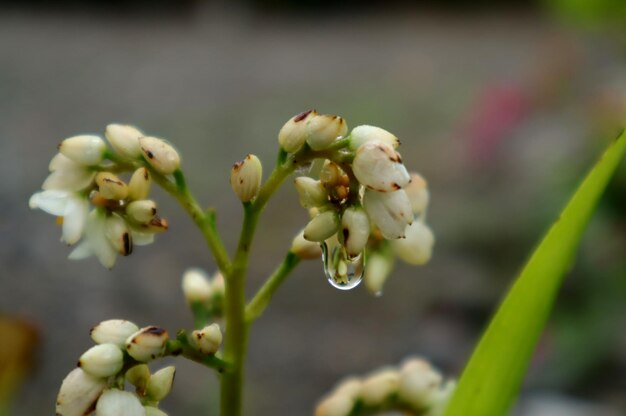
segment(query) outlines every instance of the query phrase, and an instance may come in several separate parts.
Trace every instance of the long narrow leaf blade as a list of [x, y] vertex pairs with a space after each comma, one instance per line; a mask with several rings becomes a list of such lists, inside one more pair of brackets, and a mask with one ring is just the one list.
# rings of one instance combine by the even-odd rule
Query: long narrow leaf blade
[[506, 414], [518, 394], [534, 350], [545, 325], [564, 276], [571, 264], [583, 232], [605, 187], [616, 169], [626, 149], [626, 133], [622, 132], [611, 144], [582, 183], [532, 255], [500, 306], [475, 350], [462, 375], [456, 390], [446, 410], [445, 416], [500, 416]]

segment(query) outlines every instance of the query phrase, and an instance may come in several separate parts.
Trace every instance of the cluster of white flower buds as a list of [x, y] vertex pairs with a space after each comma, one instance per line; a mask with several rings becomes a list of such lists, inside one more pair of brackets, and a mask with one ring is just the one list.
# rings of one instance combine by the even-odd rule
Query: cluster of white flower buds
[[225, 290], [225, 284], [223, 275], [218, 271], [210, 278], [204, 270], [197, 268], [192, 268], [185, 271], [182, 278], [182, 291], [187, 302], [192, 309], [201, 308], [205, 311], [208, 316], [216, 318], [222, 317], [223, 313]]
[[349, 377], [337, 385], [333, 391], [321, 400], [316, 407], [315, 416], [349, 416], [356, 407], [370, 411], [404, 410], [420, 416], [441, 416], [456, 384], [452, 380], [444, 383], [442, 375], [426, 361], [420, 358], [409, 358], [399, 368], [393, 367], [386, 367], [375, 371], [364, 377]]
[[[109, 149], [106, 142], [100, 136], [84, 135], [71, 137], [61, 141], [58, 154], [54, 156], [49, 165], [50, 174], [42, 185], [43, 191], [35, 193], [28, 203], [33, 210], [37, 208], [58, 217], [62, 227], [62, 241], [69, 245], [74, 245], [84, 238], [70, 254], [69, 259], [81, 259], [95, 255], [105, 267], [110, 268], [114, 266], [118, 253], [125, 256], [131, 254], [134, 245], [145, 245], [153, 242], [155, 234], [167, 230], [168, 222], [157, 215], [156, 203], [148, 198], [150, 192], [151, 178], [147, 165], [163, 176], [175, 172], [179, 167], [180, 159], [176, 150], [162, 139], [145, 136], [142, 132], [131, 126], [112, 124], [105, 129], [105, 135], [113, 150]], [[127, 183], [113, 172], [129, 169], [135, 169]]]
[[[141, 328], [129, 321], [116, 319], [101, 322], [91, 330], [91, 337], [97, 345], [89, 349], [80, 357], [77, 368], [70, 372], [63, 382], [57, 398], [56, 414], [60, 416], [79, 416], [95, 414], [97, 416], [167, 416], [164, 412], [158, 408], [158, 403], [166, 397], [171, 390], [176, 368], [169, 366], [151, 374], [146, 363], [163, 355], [169, 338], [166, 330], [152, 326]], [[124, 383], [120, 383], [120, 377], [135, 386], [135, 392], [123, 391]], [[125, 352], [130, 358], [125, 360]], [[128, 364], [134, 364], [129, 369]]]
[[[294, 116], [280, 130], [278, 140], [284, 152], [292, 153], [310, 150], [309, 159], [325, 159], [317, 178], [301, 175], [294, 180], [301, 205], [309, 210], [311, 219], [301, 234], [294, 239], [291, 250], [304, 260], [324, 254], [327, 273], [335, 286], [350, 288], [350, 279], [364, 270], [365, 251], [375, 264], [369, 272], [365, 271], [368, 289], [378, 294], [393, 265], [393, 253], [410, 264], [423, 265], [431, 258], [434, 237], [425, 220], [429, 197], [426, 181], [416, 173], [408, 173], [397, 150], [400, 143], [396, 136], [381, 128], [365, 125], [355, 127], [350, 133], [344, 119], [338, 116], [320, 115], [312, 110]], [[305, 241], [321, 244], [322, 250], [316, 249]], [[391, 250], [387, 250], [387, 240], [391, 240]]]

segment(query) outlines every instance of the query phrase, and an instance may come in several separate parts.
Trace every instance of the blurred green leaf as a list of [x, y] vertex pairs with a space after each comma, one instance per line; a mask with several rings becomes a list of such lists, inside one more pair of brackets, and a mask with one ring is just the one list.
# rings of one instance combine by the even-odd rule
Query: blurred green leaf
[[509, 410], [518, 393], [534, 350], [545, 325], [564, 276], [570, 267], [583, 232], [605, 187], [616, 169], [626, 149], [626, 135], [623, 131], [611, 144], [583, 182], [530, 258], [499, 308], [481, 339], [464, 371], [446, 412], [445, 416], [501, 416]]

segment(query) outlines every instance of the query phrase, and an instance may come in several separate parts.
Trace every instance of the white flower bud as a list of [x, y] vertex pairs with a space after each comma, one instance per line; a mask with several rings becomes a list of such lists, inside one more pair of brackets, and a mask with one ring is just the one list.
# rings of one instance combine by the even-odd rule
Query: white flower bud
[[116, 214], [112, 214], [105, 219], [105, 235], [115, 251], [124, 256], [131, 254], [133, 249], [132, 238], [126, 223], [123, 218]]
[[182, 278], [182, 288], [185, 298], [188, 303], [205, 302], [212, 298], [213, 292], [209, 278], [203, 270], [197, 268], [193, 268], [185, 271]]
[[78, 364], [84, 371], [96, 377], [106, 378], [119, 372], [122, 368], [124, 362], [123, 358], [123, 354], [120, 348], [114, 344], [106, 343], [94, 346], [81, 355]]
[[222, 342], [222, 333], [218, 324], [214, 323], [207, 326], [200, 330], [194, 330], [192, 333], [193, 338], [199, 350], [204, 354], [213, 354], [217, 352]]
[[130, 218], [139, 223], [148, 223], [153, 219], [157, 212], [156, 203], [151, 200], [137, 200], [130, 203], [126, 206], [126, 212]]
[[169, 227], [168, 221], [164, 218], [162, 218], [156, 215], [147, 223], [141, 224], [138, 230], [145, 233], [151, 233], [153, 234], [165, 232]]
[[368, 142], [359, 147], [352, 164], [354, 174], [360, 183], [369, 188], [381, 192], [392, 192], [403, 188], [409, 184], [410, 180], [410, 176], [402, 162], [400, 155], [395, 151], [391, 145], [383, 142]]
[[368, 241], [370, 230], [369, 220], [367, 215], [361, 208], [351, 207], [345, 210], [342, 216], [342, 231], [341, 236], [343, 239], [343, 244], [349, 257], [356, 257], [363, 251]]
[[439, 389], [433, 394], [430, 400], [429, 405], [429, 410], [426, 416], [442, 416], [455, 390], [456, 386], [456, 382], [452, 380], [449, 380]]
[[133, 334], [126, 340], [126, 349], [130, 356], [141, 362], [146, 362], [160, 357], [163, 353], [169, 337], [167, 331], [161, 328], [153, 326], [145, 327]]
[[368, 256], [367, 263], [364, 273], [364, 282], [366, 287], [369, 292], [375, 295], [379, 295], [382, 294], [382, 290], [385, 282], [390, 275], [393, 265], [391, 259], [381, 254], [375, 252]]
[[432, 232], [428, 226], [421, 221], [416, 221], [406, 228], [406, 238], [393, 241], [393, 248], [398, 257], [407, 263], [414, 265], [421, 265], [425, 264], [430, 260], [435, 240]]
[[128, 199], [133, 200], [143, 200], [147, 198], [149, 194], [150, 189], [151, 179], [148, 169], [142, 167], [136, 170], [131, 177], [128, 186]]
[[321, 242], [327, 239], [331, 236], [336, 233], [339, 227], [339, 216], [333, 209], [319, 214], [310, 221], [303, 230], [303, 236], [306, 240], [316, 242]]
[[104, 392], [98, 401], [95, 416], [145, 416], [145, 410], [137, 396], [132, 393], [116, 389], [109, 389]]
[[159, 138], [148, 136], [139, 138], [139, 143], [145, 159], [157, 172], [165, 175], [174, 173], [180, 167], [180, 157], [177, 151], [168, 143], [164, 140]]
[[355, 403], [353, 399], [344, 395], [333, 394], [321, 400], [317, 405], [315, 411], [315, 416], [346, 416], [350, 415]]
[[284, 124], [278, 135], [279, 144], [283, 150], [289, 153], [295, 152], [301, 148], [306, 139], [306, 126], [308, 121], [317, 115], [316, 110], [309, 110], [293, 117]]
[[100, 137], [91, 135], [81, 135], [68, 138], [62, 141], [59, 147], [60, 153], [77, 163], [90, 166], [99, 164], [103, 160], [106, 149], [106, 144]]
[[211, 289], [213, 293], [213, 296], [219, 296], [223, 297], [225, 293], [225, 283], [224, 278], [221, 272], [219, 270], [214, 273], [214, 274], [211, 280]]
[[99, 172], [95, 178], [96, 184], [98, 185], [101, 196], [107, 199], [117, 200], [121, 200], [126, 198], [128, 194], [128, 188], [125, 182], [115, 175], [109, 172]]
[[133, 126], [117, 124], [109, 124], [105, 130], [105, 136], [116, 152], [122, 157], [130, 159], [136, 159], [140, 157], [142, 153], [139, 143], [139, 138], [143, 136], [142, 132]]
[[413, 216], [409, 199], [405, 192], [402, 190], [384, 193], [368, 190], [366, 190], [363, 199], [363, 205], [372, 223], [378, 227], [384, 238], [389, 239], [393, 239], [404, 238], [407, 226], [413, 222]]
[[414, 215], [420, 215], [426, 212], [429, 201], [429, 192], [427, 187], [427, 183], [422, 176], [416, 173], [411, 173], [411, 182], [404, 189], [410, 201]]
[[133, 385], [139, 390], [144, 391], [146, 388], [151, 375], [148, 365], [144, 364], [139, 364], [132, 367], [126, 371], [125, 376], [126, 380]]
[[243, 160], [236, 163], [232, 166], [230, 179], [231, 187], [235, 193], [242, 202], [248, 202], [255, 198], [259, 191], [261, 186], [262, 174], [262, 165], [258, 157], [252, 154], [248, 154]]
[[171, 391], [175, 375], [176, 370], [174, 366], [169, 366], [155, 372], [149, 379], [147, 386], [146, 395], [151, 399], [158, 402], [164, 399]]
[[399, 398], [417, 408], [424, 408], [429, 406], [440, 386], [442, 381], [442, 377], [440, 373], [433, 369], [431, 365], [424, 360], [418, 359], [413, 359], [403, 365], [400, 375], [398, 390]]
[[360, 395], [362, 384], [362, 380], [356, 377], [348, 377], [340, 382], [333, 391], [333, 395], [343, 395], [355, 399]]
[[145, 416], [168, 416], [167, 413], [166, 413], [159, 409], [151, 406], [146, 406], [144, 407], [145, 411]]
[[368, 142], [377, 141], [386, 143], [390, 145], [395, 149], [399, 148], [400, 143], [399, 139], [391, 133], [381, 128], [368, 125], [363, 125], [353, 128], [350, 134], [350, 147], [352, 150], [356, 150], [362, 145]]
[[302, 176], [296, 178], [294, 182], [297, 192], [298, 190], [300, 204], [305, 208], [319, 207], [328, 202], [328, 195], [324, 187], [321, 182], [309, 177]]
[[303, 237], [303, 230], [294, 237], [290, 250], [290, 251], [303, 260], [308, 260], [317, 259], [321, 257], [322, 253], [319, 243], [308, 241]]
[[360, 397], [367, 406], [375, 406], [381, 404], [384, 400], [397, 391], [400, 376], [397, 370], [393, 369], [383, 369], [373, 373], [366, 378], [362, 383]]
[[76, 368], [69, 373], [63, 381], [56, 402], [56, 416], [82, 416], [89, 413], [94, 407], [96, 402], [107, 385], [106, 380], [89, 375], [80, 368]]
[[133, 323], [127, 320], [113, 319], [101, 322], [90, 330], [91, 339], [98, 344], [114, 344], [121, 348], [124, 348], [126, 339], [131, 335], [138, 331], [140, 329]]
[[313, 150], [323, 150], [330, 146], [338, 137], [346, 135], [348, 129], [345, 120], [341, 117], [333, 115], [317, 115], [309, 119], [306, 126], [307, 136], [306, 141]]

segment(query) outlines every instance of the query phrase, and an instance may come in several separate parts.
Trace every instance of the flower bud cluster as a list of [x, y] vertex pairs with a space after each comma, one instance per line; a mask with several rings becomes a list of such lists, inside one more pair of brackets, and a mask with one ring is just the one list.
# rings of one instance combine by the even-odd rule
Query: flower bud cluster
[[[126, 256], [132, 253], [133, 247], [152, 243], [156, 234], [167, 230], [168, 222], [157, 215], [157, 204], [149, 199], [151, 180], [150, 171], [141, 165], [147, 164], [162, 174], [169, 174], [178, 169], [180, 159], [177, 152], [163, 140], [146, 136], [134, 127], [113, 124], [106, 127], [105, 135], [114, 151], [109, 150], [106, 142], [98, 136], [84, 135], [67, 138], [59, 144], [59, 153], [53, 157], [49, 165], [50, 173], [42, 185], [42, 191], [34, 194], [29, 201], [30, 208], [40, 209], [59, 218], [62, 225], [62, 241], [71, 246], [77, 244], [69, 256], [70, 259], [82, 259], [94, 255], [107, 269], [114, 266], [118, 254]], [[137, 167], [127, 182], [113, 173], [130, 167]]]
[[[164, 368], [151, 375], [147, 364], [136, 364], [128, 369], [128, 364], [134, 362], [124, 358], [126, 352], [134, 361], [147, 362], [164, 354], [168, 336], [165, 330], [155, 327], [138, 328], [135, 324], [129, 321], [116, 319], [101, 322], [91, 330], [91, 337], [97, 344], [82, 354], [78, 362], [78, 367], [70, 372], [63, 382], [57, 398], [56, 414], [62, 416], [79, 416], [90, 414], [95, 409], [95, 416], [125, 416], [166, 415], [156, 407], [171, 391], [175, 370], [173, 366]], [[119, 389], [116, 380], [122, 374], [137, 389], [133, 394]]]
[[183, 275], [181, 285], [184, 296], [187, 302], [192, 309], [201, 308], [208, 313], [209, 316], [216, 317], [221, 317], [223, 313], [225, 290], [225, 284], [223, 276], [219, 271], [215, 272], [210, 278], [204, 270], [197, 268], [190, 268]]
[[375, 371], [364, 377], [350, 377], [342, 382], [330, 393], [318, 403], [315, 412], [315, 416], [349, 416], [356, 406], [369, 411], [400, 410], [409, 410], [413, 414], [427, 416], [440, 416], [443, 412], [445, 406], [453, 391], [455, 384], [452, 380], [444, 383], [442, 375], [425, 360], [418, 358], [410, 358], [399, 367], [386, 367]]

